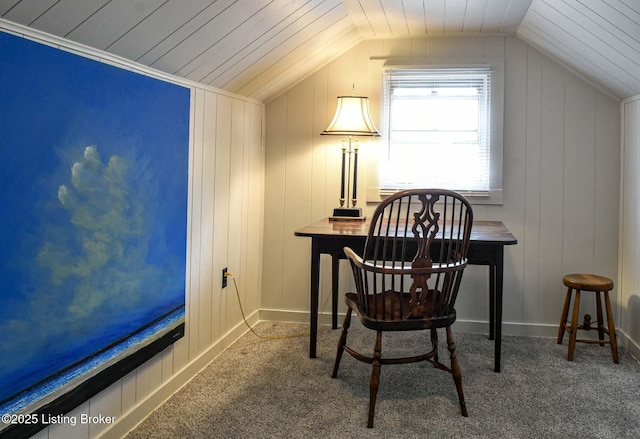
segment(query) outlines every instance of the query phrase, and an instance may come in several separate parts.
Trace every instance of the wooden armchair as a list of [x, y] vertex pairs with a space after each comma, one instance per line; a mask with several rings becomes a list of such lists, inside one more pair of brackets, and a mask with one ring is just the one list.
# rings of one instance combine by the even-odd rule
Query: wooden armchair
[[[349, 248], [344, 248], [354, 275], [356, 292], [345, 294], [348, 308], [339, 342], [332, 376], [336, 378], [343, 351], [347, 352], [358, 360], [372, 364], [368, 426], [372, 428], [381, 368], [382, 364], [398, 364], [425, 361], [452, 374], [457, 391], [462, 415], [467, 416], [461, 378], [461, 371], [455, 352], [455, 345], [451, 327], [456, 319], [455, 302], [463, 272], [467, 264], [467, 254], [473, 218], [472, 207], [463, 196], [449, 190], [421, 189], [400, 192], [384, 200], [374, 212], [362, 258]], [[409, 331], [430, 329], [431, 351], [416, 356], [401, 358], [382, 358], [382, 331]], [[353, 311], [365, 327], [377, 331], [373, 355], [369, 356], [355, 351], [346, 344]], [[437, 328], [445, 328], [450, 359], [450, 367], [439, 362]]]

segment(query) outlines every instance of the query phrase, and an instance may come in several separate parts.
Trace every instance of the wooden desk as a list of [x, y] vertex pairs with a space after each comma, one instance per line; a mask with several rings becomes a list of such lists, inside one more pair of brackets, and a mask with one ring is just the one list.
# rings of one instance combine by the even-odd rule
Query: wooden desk
[[[362, 254], [370, 222], [336, 222], [325, 219], [295, 231], [295, 235], [312, 238], [311, 255], [311, 269], [310, 296], [311, 300], [310, 323], [310, 358], [316, 357], [320, 273], [320, 254], [332, 255], [332, 328], [337, 329], [339, 259], [345, 259], [343, 247], [351, 247], [357, 254]], [[517, 240], [501, 221], [474, 221], [472, 229], [468, 260], [469, 264], [489, 266], [489, 288], [490, 322], [489, 338], [494, 341], [494, 352], [495, 372], [500, 372], [503, 288], [504, 246], [517, 244]]]

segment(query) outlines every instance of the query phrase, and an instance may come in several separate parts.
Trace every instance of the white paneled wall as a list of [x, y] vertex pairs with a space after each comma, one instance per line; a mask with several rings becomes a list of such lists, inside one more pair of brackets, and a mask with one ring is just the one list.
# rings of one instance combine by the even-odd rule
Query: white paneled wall
[[[53, 439], [120, 438], [152, 412], [159, 405], [247, 330], [243, 322], [232, 279], [226, 289], [221, 289], [222, 269], [227, 267], [237, 281], [244, 310], [251, 324], [255, 324], [258, 318], [262, 280], [264, 166], [263, 151], [263, 103], [190, 83], [181, 83], [191, 88], [191, 108], [186, 301], [186, 332], [184, 337], [129, 374], [70, 413], [78, 418], [83, 414], [116, 417], [116, 425], [56, 425], [41, 431], [34, 437]], [[86, 49], [56, 39], [52, 44], [84, 53]], [[93, 59], [105, 58], [112, 63], [114, 59], [105, 54], [91, 51]], [[118, 59], [117, 64], [127, 66], [125, 61]], [[48, 36], [38, 35], [39, 39], [47, 40]], [[138, 65], [135, 70], [145, 70]]]
[[[265, 196], [266, 201], [262, 309], [264, 315], [276, 318], [308, 321], [310, 240], [294, 236], [295, 229], [329, 215], [338, 202], [340, 139], [319, 135], [333, 117], [337, 96], [350, 93], [354, 83], [356, 93], [369, 96], [374, 122], [379, 122], [380, 67], [385, 59], [410, 60], [414, 63], [434, 57], [461, 60], [472, 58], [503, 58], [505, 68], [503, 205], [475, 205], [476, 219], [502, 220], [519, 240], [518, 245], [506, 248], [504, 330], [511, 334], [552, 334], [556, 332], [564, 294], [561, 275], [573, 271], [597, 272], [613, 278], [617, 275], [619, 173], [620, 167], [620, 103], [589, 84], [516, 37], [449, 36], [364, 41], [283, 94], [268, 102], [266, 108]], [[488, 280], [484, 267], [470, 267], [467, 271], [457, 308], [459, 329], [487, 331], [488, 312], [486, 291]], [[375, 186], [377, 173], [376, 141], [369, 140], [361, 146], [360, 193], [368, 186]], [[323, 261], [320, 306], [330, 293], [329, 259]], [[346, 265], [341, 265], [341, 292], [349, 287], [350, 277]], [[367, 204], [365, 210], [370, 213], [375, 205]]]
[[616, 324], [631, 341], [637, 358], [640, 357], [640, 296], [640, 270], [638, 266], [640, 259], [640, 114], [640, 96], [623, 102], [623, 158], [621, 214], [620, 269], [620, 283], [619, 288], [621, 299], [622, 319]]

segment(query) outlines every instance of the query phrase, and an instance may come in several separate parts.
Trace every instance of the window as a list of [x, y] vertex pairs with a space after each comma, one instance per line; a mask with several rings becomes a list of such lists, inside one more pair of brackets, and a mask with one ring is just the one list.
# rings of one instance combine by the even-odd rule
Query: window
[[[493, 97], [494, 71], [489, 67], [411, 69], [384, 69], [383, 74], [383, 90], [381, 126], [384, 156], [381, 162], [381, 188], [394, 190], [415, 187], [436, 187], [457, 190], [467, 195], [486, 198], [497, 195], [501, 188], [502, 148], [501, 123], [502, 114], [500, 89], [500, 101]], [[499, 107], [499, 111], [494, 111], [494, 106]]]

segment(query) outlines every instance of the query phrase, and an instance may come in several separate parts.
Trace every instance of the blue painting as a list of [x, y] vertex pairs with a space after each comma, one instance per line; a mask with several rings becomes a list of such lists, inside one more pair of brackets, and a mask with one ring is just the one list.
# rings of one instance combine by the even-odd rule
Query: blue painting
[[0, 273], [0, 414], [24, 412], [91, 374], [164, 332], [184, 323], [190, 96], [189, 88], [113, 66], [0, 31]]

